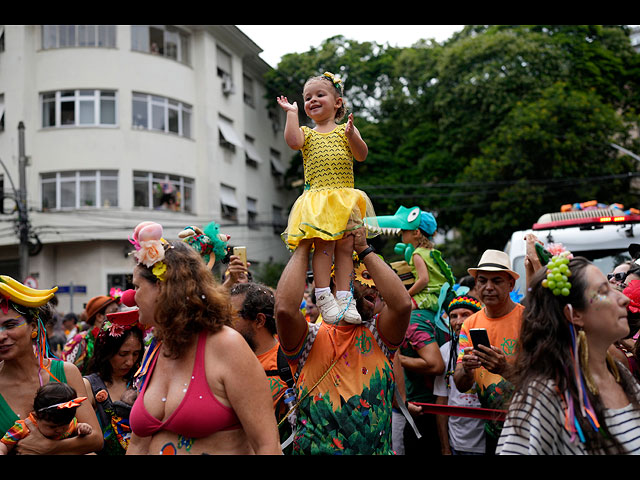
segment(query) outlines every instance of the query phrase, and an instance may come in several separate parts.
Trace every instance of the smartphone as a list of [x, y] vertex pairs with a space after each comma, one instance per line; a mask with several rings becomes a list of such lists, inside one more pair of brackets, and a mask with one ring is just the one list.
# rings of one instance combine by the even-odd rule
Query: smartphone
[[537, 243], [535, 243], [535, 248], [538, 258], [543, 266], [548, 264], [552, 256], [541, 244]]
[[233, 255], [238, 256], [241, 260], [246, 267], [247, 265], [247, 260], [246, 247], [244, 246], [233, 247]]
[[482, 351], [478, 348], [480, 344], [483, 345], [490, 349], [491, 347], [490, 343], [486, 329], [482, 328], [471, 328], [470, 331], [471, 340], [473, 345], [476, 350]]

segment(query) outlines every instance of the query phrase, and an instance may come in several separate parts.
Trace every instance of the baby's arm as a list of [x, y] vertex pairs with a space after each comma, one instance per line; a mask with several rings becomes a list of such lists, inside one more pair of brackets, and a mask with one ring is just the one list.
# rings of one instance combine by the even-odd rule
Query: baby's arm
[[300, 150], [304, 144], [304, 135], [299, 126], [298, 111], [297, 101], [292, 104], [290, 104], [287, 97], [281, 96], [277, 98], [277, 102], [286, 113], [286, 123], [284, 133], [284, 137], [287, 144], [294, 150]]
[[361, 162], [366, 159], [368, 152], [368, 147], [362, 138], [358, 130], [353, 123], [353, 114], [350, 114], [346, 125], [345, 134], [349, 143], [350, 148], [355, 160]]
[[8, 454], [10, 450], [9, 446], [4, 443], [0, 442], [0, 455], [6, 455]]
[[86, 423], [78, 423], [77, 426], [76, 430], [78, 435], [81, 436], [88, 435], [92, 433], [93, 429], [92, 429], [91, 425], [90, 425]]

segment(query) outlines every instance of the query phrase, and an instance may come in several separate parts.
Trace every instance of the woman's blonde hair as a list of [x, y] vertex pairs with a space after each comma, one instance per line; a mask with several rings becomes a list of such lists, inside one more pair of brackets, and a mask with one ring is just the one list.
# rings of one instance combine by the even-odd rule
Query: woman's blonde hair
[[229, 327], [235, 314], [231, 304], [229, 294], [217, 281], [199, 254], [190, 246], [182, 242], [174, 242], [167, 248], [163, 262], [168, 266], [161, 282], [149, 268], [140, 263], [137, 267], [142, 277], [158, 286], [159, 291], [155, 313], [155, 335], [174, 358], [180, 357], [191, 343], [194, 336], [205, 330], [212, 333], [221, 330], [225, 325]]

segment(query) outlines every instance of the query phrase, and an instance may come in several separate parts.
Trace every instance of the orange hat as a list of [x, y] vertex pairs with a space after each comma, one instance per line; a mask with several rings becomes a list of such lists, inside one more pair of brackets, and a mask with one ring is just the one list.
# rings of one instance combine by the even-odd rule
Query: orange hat
[[89, 300], [85, 309], [86, 317], [86, 321], [91, 324], [93, 323], [96, 314], [102, 311], [109, 305], [113, 303], [117, 302], [117, 299], [109, 296], [96, 296]]

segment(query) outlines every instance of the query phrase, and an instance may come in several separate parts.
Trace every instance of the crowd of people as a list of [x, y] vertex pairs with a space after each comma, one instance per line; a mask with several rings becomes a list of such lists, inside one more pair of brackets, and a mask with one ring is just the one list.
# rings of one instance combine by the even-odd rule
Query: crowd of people
[[[79, 318], [70, 313], [56, 318], [54, 293], [32, 289], [0, 274], [0, 454], [174, 455], [179, 454], [353, 455], [391, 454], [420, 455], [571, 454], [640, 453], [640, 375], [637, 340], [640, 323], [640, 254], [634, 243], [629, 249], [631, 260], [604, 274], [591, 261], [557, 247], [551, 255], [533, 235], [526, 238], [526, 293], [522, 299], [511, 296], [518, 277], [504, 251], [488, 249], [458, 281], [432, 239], [438, 227], [434, 216], [418, 207], [401, 208], [393, 215], [377, 217], [366, 194], [354, 188], [352, 161], [366, 161], [367, 147], [349, 114], [346, 124], [336, 124], [345, 114], [342, 82], [330, 72], [310, 79], [303, 88], [304, 109], [317, 128], [299, 127], [298, 106], [279, 96], [278, 103], [287, 114], [285, 137], [292, 149], [303, 151], [306, 187], [292, 208], [283, 239], [291, 254], [275, 289], [255, 281], [245, 258], [227, 254], [225, 275], [219, 280], [211, 271], [230, 237], [218, 233], [217, 225], [187, 228], [168, 241], [161, 225], [150, 221], [138, 224], [129, 239], [132, 245], [132, 289], [91, 297]], [[368, 242], [379, 226], [402, 231], [402, 242], [393, 250], [404, 258], [404, 267], [388, 263]]]
[[[231, 254], [224, 279], [217, 280], [200, 253], [181, 240], [166, 242], [160, 225], [150, 224], [157, 230], [154, 239], [138, 240], [132, 291], [91, 298], [81, 316], [85, 325], [64, 323], [72, 315], [58, 316], [51, 302], [21, 306], [19, 298], [4, 298], [0, 316], [0, 427], [5, 432], [0, 445], [0, 454], [41, 454], [62, 453], [111, 455], [138, 454], [338, 454], [469, 455], [639, 453], [640, 397], [637, 339], [640, 322], [640, 280], [635, 257], [605, 275], [593, 263], [564, 251], [544, 265], [539, 257], [527, 256], [527, 295], [518, 303], [511, 295], [517, 276], [504, 252], [489, 249], [454, 287], [456, 294], [439, 313], [449, 330], [444, 333], [430, 310], [415, 309], [409, 290], [395, 270], [377, 253], [362, 255], [369, 247], [363, 227], [352, 233], [355, 256], [353, 295], [362, 323], [326, 322], [316, 308], [313, 278], [308, 271], [314, 243], [303, 239], [293, 253], [275, 289], [250, 279], [249, 265]], [[569, 294], [554, 294], [547, 277], [561, 264], [572, 280]], [[72, 333], [57, 357], [47, 341], [66, 332]], [[486, 329], [489, 346], [475, 344], [474, 330]], [[57, 328], [46, 330], [53, 317]]]

